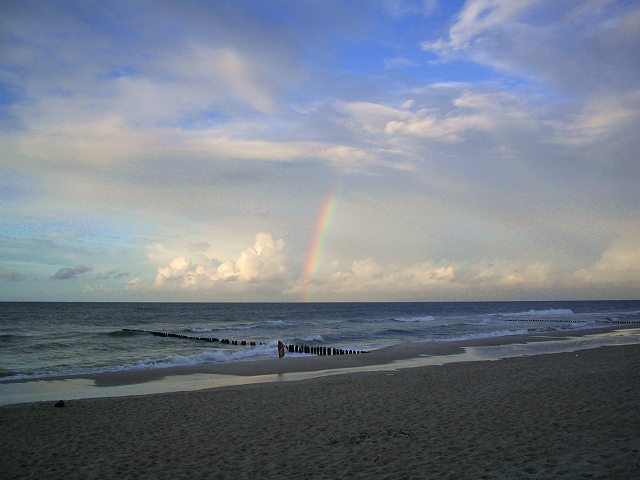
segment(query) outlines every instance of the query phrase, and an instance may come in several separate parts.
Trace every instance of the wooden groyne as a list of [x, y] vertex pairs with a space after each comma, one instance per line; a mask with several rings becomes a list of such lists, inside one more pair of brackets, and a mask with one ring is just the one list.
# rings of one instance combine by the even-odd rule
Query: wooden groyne
[[[582, 320], [554, 319], [505, 319], [505, 321], [512, 322], [545, 323], [569, 323], [576, 324], [589, 323]], [[615, 320], [608, 318], [604, 320], [596, 320], [595, 323], [600, 324], [627, 325], [640, 324], [640, 320]]]
[[291, 345], [291, 344], [286, 346], [288, 352], [293, 353], [300, 353], [318, 355], [324, 356], [325, 355], [346, 355], [368, 353], [368, 351], [353, 350], [319, 346]]
[[[221, 339], [214, 337], [197, 337], [173, 333], [168, 332], [154, 331], [150, 331], [137, 329], [133, 329], [123, 328], [122, 331], [150, 334], [156, 336], [167, 337], [171, 337], [192, 340], [212, 342], [218, 342], [222, 344], [244, 345], [257, 346], [255, 341], [246, 342], [248, 341], [242, 341], [226, 339]], [[258, 344], [262, 345], [265, 344], [261, 342]]]
[[[123, 328], [122, 331], [149, 334], [162, 337], [170, 337], [183, 339], [233, 345], [248, 346], [265, 345], [265, 342], [225, 339], [227, 338], [192, 336], [167, 332], [157, 331], [151, 331], [136, 329]], [[368, 351], [363, 351], [357, 350], [318, 346], [300, 345], [290, 344], [284, 346], [289, 353], [299, 353], [323, 356], [332, 355], [346, 355], [368, 353]]]
[[597, 320], [596, 323], [610, 324], [623, 325], [627, 325], [640, 324], [640, 320], [613, 320], [608, 318], [605, 320]]

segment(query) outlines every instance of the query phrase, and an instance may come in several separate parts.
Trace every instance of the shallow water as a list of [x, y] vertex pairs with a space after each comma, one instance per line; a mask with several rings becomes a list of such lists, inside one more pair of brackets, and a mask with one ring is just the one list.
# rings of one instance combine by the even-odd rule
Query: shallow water
[[[237, 303], [0, 303], [0, 381], [55, 376], [215, 363], [274, 358], [278, 339], [287, 343], [355, 349], [368, 349], [408, 342], [439, 341], [495, 337], [517, 334], [525, 335], [599, 327], [608, 321], [633, 322], [640, 321], [640, 301], [581, 301], [577, 302], [453, 302], [431, 303]], [[257, 343], [256, 347], [249, 347], [154, 336], [132, 332], [123, 332], [123, 328], [160, 331], [196, 337], [216, 337]]]
[[509, 358], [567, 352], [576, 352], [577, 357], [581, 350], [610, 346], [640, 344], [640, 327], [609, 332], [600, 332], [582, 336], [558, 338], [550, 337], [548, 341], [526, 343], [526, 336], [521, 343], [486, 346], [467, 346], [462, 353], [447, 355], [420, 355], [414, 358], [398, 360], [384, 364], [322, 370], [260, 375], [234, 375], [198, 373], [179, 375], [171, 375], [158, 379], [135, 384], [102, 387], [96, 385], [95, 381], [89, 378], [80, 378], [32, 381], [0, 384], [0, 405], [40, 401], [70, 400], [86, 398], [96, 398], [154, 394], [181, 391], [191, 391], [239, 385], [288, 381], [296, 381], [335, 375], [381, 371], [392, 372], [403, 369], [462, 362], [481, 361], [495, 361]]

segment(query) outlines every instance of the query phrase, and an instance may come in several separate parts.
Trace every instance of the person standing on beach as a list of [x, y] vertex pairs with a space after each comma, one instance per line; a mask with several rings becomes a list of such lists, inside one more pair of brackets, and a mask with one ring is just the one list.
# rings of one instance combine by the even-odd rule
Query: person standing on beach
[[283, 342], [282, 341], [278, 341], [278, 355], [280, 359], [285, 357], [285, 346]]

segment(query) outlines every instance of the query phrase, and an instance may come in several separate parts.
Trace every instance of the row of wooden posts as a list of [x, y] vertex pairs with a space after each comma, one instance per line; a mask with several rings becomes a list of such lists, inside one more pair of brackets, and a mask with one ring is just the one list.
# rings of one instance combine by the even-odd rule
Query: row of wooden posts
[[[247, 341], [243, 340], [220, 339], [215, 337], [197, 337], [167, 332], [155, 331], [151, 331], [136, 329], [123, 328], [122, 331], [150, 334], [155, 336], [170, 337], [192, 340], [204, 341], [225, 344], [245, 346], [249, 346], [264, 345], [264, 342]], [[290, 344], [286, 346], [288, 353], [300, 353], [324, 356], [325, 355], [343, 355], [367, 353], [366, 351], [350, 350], [328, 347]]]
[[[240, 345], [245, 346], [245, 345], [256, 346], [256, 342], [254, 341], [246, 342], [248, 341], [242, 341], [226, 339], [219, 339], [215, 337], [197, 337], [180, 334], [165, 332], [123, 328], [122, 331], [151, 334], [155, 336], [170, 337], [192, 340], [197, 340], [201, 341], [214, 342], [224, 344]], [[262, 345], [265, 343], [261, 342], [258, 344]]]
[[635, 324], [640, 324], [640, 320], [613, 320], [608, 318], [605, 320], [598, 320], [597, 323], [614, 324], [626, 325]]
[[[506, 319], [506, 321], [513, 322], [521, 322], [538, 323], [542, 322], [553, 323], [571, 323], [575, 324], [582, 323], [586, 323], [582, 320], [556, 319]], [[640, 320], [615, 320], [608, 318], [605, 320], [596, 320], [595, 324], [596, 323], [603, 324], [626, 325], [636, 324], [640, 324]]]
[[287, 347], [288, 352], [293, 353], [298, 353], [311, 354], [323, 356], [328, 355], [343, 355], [356, 354], [367, 353], [367, 351], [350, 350], [327, 347], [317, 346], [293, 345], [289, 344]]

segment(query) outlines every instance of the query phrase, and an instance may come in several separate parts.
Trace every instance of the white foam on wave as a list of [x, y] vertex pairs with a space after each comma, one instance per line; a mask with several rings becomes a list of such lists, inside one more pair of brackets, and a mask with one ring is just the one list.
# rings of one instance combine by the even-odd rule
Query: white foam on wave
[[225, 329], [232, 330], [245, 330], [257, 328], [268, 328], [279, 327], [287, 324], [285, 321], [279, 320], [267, 320], [261, 322], [245, 324], [240, 324], [227, 327]]
[[144, 360], [132, 365], [124, 366], [122, 370], [134, 370], [154, 368], [167, 368], [177, 366], [191, 366], [206, 363], [223, 363], [252, 358], [260, 358], [277, 355], [277, 342], [270, 342], [263, 345], [234, 351], [224, 350], [215, 350], [203, 352], [195, 355], [186, 356], [176, 355], [172, 355], [160, 360]]
[[185, 329], [186, 332], [197, 333], [211, 333], [215, 331], [217, 331], [218, 330], [214, 328], [200, 327], [193, 327]]
[[569, 330], [582, 330], [597, 329], [603, 326], [595, 323], [583, 322], [581, 323], [573, 323], [566, 325], [561, 325], [557, 326], [557, 329], [566, 331]]
[[425, 315], [427, 316], [407, 317], [402, 317], [394, 318], [394, 321], [406, 323], [425, 322], [430, 322], [435, 320], [435, 317], [434, 317], [430, 315]]
[[534, 335], [537, 333], [573, 330], [581, 330], [596, 329], [601, 327], [601, 325], [588, 322], [571, 323], [567, 322], [560, 323], [562, 324], [547, 325], [537, 328], [533, 328], [509, 330], [499, 330], [487, 332], [483, 332], [464, 334], [449, 338], [440, 339], [436, 339], [433, 341], [455, 341], [481, 339], [517, 335]]
[[311, 335], [301, 338], [302, 341], [313, 342], [323, 342], [324, 340], [324, 338], [320, 335]]
[[640, 311], [622, 311], [618, 312], [612, 312], [609, 316], [616, 320], [620, 318], [629, 318], [627, 317], [635, 318], [640, 316]]
[[261, 345], [235, 350], [220, 349], [207, 351], [188, 356], [176, 355], [170, 355], [162, 359], [142, 359], [138, 362], [115, 366], [90, 368], [86, 369], [50, 372], [42, 372], [34, 374], [27, 374], [11, 375], [0, 378], [0, 382], [23, 380], [34, 380], [52, 377], [64, 377], [118, 372], [168, 368], [182, 366], [193, 366], [206, 363], [220, 363], [269, 358], [277, 358], [277, 341], [272, 341]]
[[501, 316], [505, 317], [556, 317], [573, 316], [574, 312], [570, 309], [549, 309], [545, 310], [530, 310], [526, 312], [520, 312], [505, 314], [501, 314]]
[[184, 331], [194, 333], [210, 333], [222, 331], [239, 330], [247, 330], [259, 328], [276, 328], [281, 326], [288, 325], [283, 320], [267, 320], [262, 322], [250, 323], [242, 323], [233, 325], [214, 327], [195, 327], [185, 328]]
[[474, 333], [464, 334], [453, 337], [442, 339], [436, 339], [432, 341], [441, 341], [448, 342], [480, 339], [491, 338], [515, 335], [525, 335], [533, 333], [526, 329], [519, 329], [517, 330], [503, 330], [487, 332], [478, 333]]

